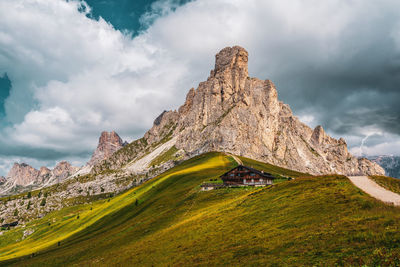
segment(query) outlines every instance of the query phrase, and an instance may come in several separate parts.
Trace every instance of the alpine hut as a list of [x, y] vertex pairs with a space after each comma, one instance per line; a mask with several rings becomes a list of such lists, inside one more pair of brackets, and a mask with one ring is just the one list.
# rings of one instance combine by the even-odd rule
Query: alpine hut
[[255, 169], [247, 166], [240, 165], [227, 172], [220, 176], [225, 186], [263, 186], [272, 184], [275, 177], [268, 173], [261, 171]]

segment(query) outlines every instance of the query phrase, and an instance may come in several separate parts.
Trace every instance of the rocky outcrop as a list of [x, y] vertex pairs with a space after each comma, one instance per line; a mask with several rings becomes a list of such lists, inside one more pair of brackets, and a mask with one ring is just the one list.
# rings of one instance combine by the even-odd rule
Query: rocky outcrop
[[313, 129], [301, 122], [292, 112], [289, 106], [279, 101], [277, 90], [272, 81], [248, 77], [248, 52], [239, 46], [223, 48], [216, 56], [215, 66], [206, 81], [200, 83], [197, 89], [190, 89], [186, 97], [185, 103], [176, 111], [165, 111], [155, 120], [152, 128], [145, 134], [143, 138], [133, 142], [125, 148], [120, 150], [103, 163], [101, 168], [94, 169], [118, 169], [130, 162], [134, 162], [166, 142], [174, 141], [174, 145], [179, 152], [185, 154], [186, 158], [210, 151], [223, 151], [252, 158], [291, 169], [312, 174], [384, 174], [384, 170], [378, 165], [366, 159], [358, 159], [349, 153], [345, 140], [341, 138], [337, 140], [329, 136], [320, 125]]
[[0, 185], [5, 183], [6, 182], [6, 178], [4, 176], [0, 176]]
[[261, 80], [249, 77], [247, 68], [248, 54], [245, 49], [237, 46], [224, 48], [216, 56], [215, 67], [206, 81], [199, 84], [199, 88], [190, 90], [184, 104], [178, 111], [164, 112], [162, 117], [145, 136], [152, 140], [158, 140], [155, 136], [161, 126], [176, 121], [176, 130], [173, 135], [177, 137], [176, 147], [183, 150], [190, 156], [214, 150], [228, 152], [260, 160], [291, 169], [314, 174], [327, 174], [331, 173], [348, 174], [384, 174], [384, 170], [378, 165], [365, 159], [359, 159], [353, 156], [348, 152], [346, 142], [342, 138], [337, 140], [327, 135], [321, 125], [312, 129], [301, 122], [293, 114], [289, 106], [279, 101], [275, 85], [269, 80]]
[[[46, 167], [42, 167], [38, 170], [29, 165], [25, 163], [14, 163], [12, 168], [7, 175], [6, 184], [9, 190], [13, 189], [13, 187], [18, 186], [26, 187], [27, 186], [34, 186], [39, 187], [43, 185], [47, 185], [55, 183], [65, 179], [75, 173], [79, 168], [71, 166], [71, 164], [65, 161], [61, 161], [63, 162], [58, 163], [55, 168], [51, 170]], [[1, 192], [3, 194], [7, 192]]]
[[46, 167], [42, 166], [39, 170], [39, 176], [44, 177], [49, 177], [47, 176], [51, 175], [51, 170]]
[[87, 165], [92, 166], [93, 166], [101, 162], [106, 159], [107, 159], [114, 153], [123, 147], [126, 143], [123, 142], [123, 141], [115, 131], [109, 132], [104, 131], [101, 134], [98, 145], [91, 158]]
[[7, 180], [12, 181], [14, 185], [26, 186], [32, 184], [37, 183], [39, 178], [39, 171], [27, 164], [23, 163], [20, 164], [15, 162], [12, 168], [7, 175]]
[[56, 181], [59, 182], [62, 180], [64, 180], [75, 173], [80, 169], [77, 167], [72, 166], [69, 162], [65, 161], [60, 161], [51, 172], [51, 179]]

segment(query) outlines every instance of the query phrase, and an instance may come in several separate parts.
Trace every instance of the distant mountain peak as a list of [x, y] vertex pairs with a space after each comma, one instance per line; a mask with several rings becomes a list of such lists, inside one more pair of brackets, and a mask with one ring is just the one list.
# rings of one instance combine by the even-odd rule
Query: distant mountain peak
[[390, 155], [381, 155], [377, 156], [372, 156], [368, 157], [371, 161], [375, 162], [384, 168], [387, 176], [395, 177], [396, 178], [400, 178], [400, 156]]
[[99, 140], [98, 145], [91, 158], [89, 162], [88, 163], [89, 166], [93, 166], [108, 158], [115, 152], [124, 146], [125, 144], [118, 134], [114, 131], [109, 132], [105, 131], [104, 130], [99, 138]]
[[11, 169], [7, 175], [7, 180], [12, 182], [16, 185], [26, 186], [27, 185], [38, 182], [39, 175], [39, 171], [34, 168], [31, 166], [25, 163], [14, 163], [13, 167]]
[[43, 166], [38, 170], [28, 164], [24, 163], [15, 163], [7, 175], [6, 182], [11, 185], [18, 186], [26, 186], [31, 185], [42, 186], [46, 184], [50, 184], [53, 182], [58, 181], [65, 179], [76, 172], [79, 168], [73, 166], [69, 163], [65, 161], [62, 161], [57, 164], [53, 170]]

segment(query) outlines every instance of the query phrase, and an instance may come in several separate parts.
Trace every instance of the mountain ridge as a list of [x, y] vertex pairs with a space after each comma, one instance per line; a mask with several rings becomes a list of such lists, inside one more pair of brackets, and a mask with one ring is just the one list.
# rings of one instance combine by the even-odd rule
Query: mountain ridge
[[191, 88], [187, 94], [185, 102], [178, 110], [164, 111], [155, 120], [151, 129], [146, 133], [142, 139], [135, 141], [138, 147], [127, 153], [115, 153], [107, 160], [94, 167], [95, 172], [100, 172], [107, 169], [117, 169], [122, 167], [139, 156], [146, 147], [165, 142], [175, 137], [176, 141], [172, 144], [186, 159], [210, 151], [222, 151], [252, 158], [294, 170], [314, 174], [351, 174], [384, 175], [384, 171], [379, 165], [364, 158], [359, 159], [351, 155], [343, 138], [337, 140], [327, 135], [321, 126], [312, 129], [300, 121], [293, 114], [289, 106], [278, 100], [278, 96], [276, 88], [272, 81], [248, 77], [248, 53], [244, 48], [237, 46], [224, 48], [216, 55], [215, 66], [206, 81], [200, 83], [197, 89]]
[[368, 158], [372, 161], [378, 164], [384, 168], [387, 176], [393, 177], [396, 178], [400, 178], [400, 156], [386, 155], [382, 155], [378, 156], [369, 156]]

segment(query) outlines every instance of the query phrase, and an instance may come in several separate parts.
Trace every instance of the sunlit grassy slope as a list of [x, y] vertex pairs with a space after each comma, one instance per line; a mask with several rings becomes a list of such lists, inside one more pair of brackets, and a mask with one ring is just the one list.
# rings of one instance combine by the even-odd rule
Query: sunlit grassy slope
[[[71, 207], [52, 214], [30, 224], [25, 229], [36, 229], [34, 233], [24, 240], [16, 243], [22, 236], [22, 230], [10, 230], [0, 237], [0, 264], [20, 266], [109, 266], [168, 265], [172, 266], [215, 265], [318, 265], [322, 266], [341, 265], [384, 265], [385, 261], [394, 265], [399, 262], [400, 230], [400, 210], [374, 200], [353, 186], [346, 177], [335, 176], [298, 178], [292, 181], [282, 182], [271, 188], [253, 188], [223, 189], [205, 192], [198, 191], [202, 182], [218, 176], [236, 165], [232, 158], [220, 153], [208, 153], [187, 161], [139, 187], [133, 189], [110, 200], [99, 201], [89, 205]], [[285, 169], [279, 169], [281, 176], [296, 176]], [[258, 162], [260, 168], [272, 168]], [[56, 243], [61, 240], [60, 246]]]

